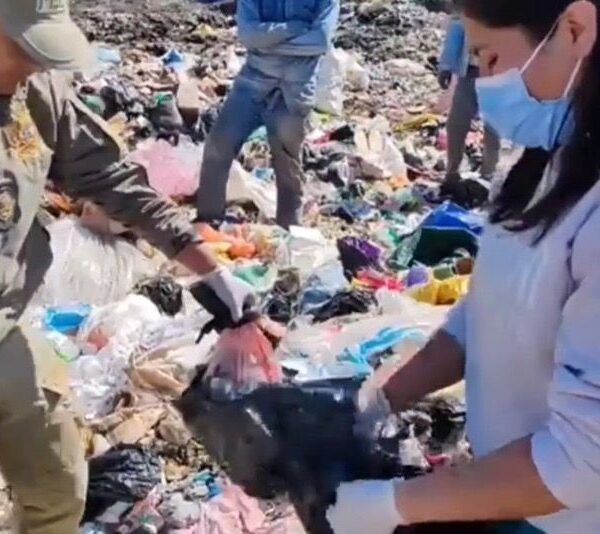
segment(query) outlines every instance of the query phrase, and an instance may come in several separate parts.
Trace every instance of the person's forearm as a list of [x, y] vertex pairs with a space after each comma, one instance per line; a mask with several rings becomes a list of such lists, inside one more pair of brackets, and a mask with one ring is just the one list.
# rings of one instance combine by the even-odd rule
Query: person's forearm
[[527, 437], [512, 443], [490, 455], [465, 466], [438, 470], [433, 474], [409, 481], [398, 483], [396, 487], [396, 501], [398, 510], [404, 519], [411, 524], [420, 523], [463, 521], [497, 521], [520, 520], [530, 517], [543, 516], [561, 511], [564, 507], [549, 491], [544, 485], [534, 465], [531, 454], [531, 438]]
[[213, 271], [217, 268], [217, 264], [211, 252], [204, 246], [198, 243], [193, 243], [185, 247], [174, 259], [195, 274], [204, 275]]
[[405, 409], [408, 405], [431, 393], [452, 385], [463, 379], [464, 375], [464, 351], [454, 338], [440, 329], [431, 339], [424, 348], [417, 353], [409, 362], [404, 365], [391, 377], [383, 388], [386, 397], [394, 411]]
[[290, 21], [288, 22], [275, 23], [269, 22], [251, 22], [240, 24], [238, 31], [239, 38], [243, 45], [250, 49], [268, 49], [286, 42], [299, 36], [308, 31], [308, 25], [300, 21]]

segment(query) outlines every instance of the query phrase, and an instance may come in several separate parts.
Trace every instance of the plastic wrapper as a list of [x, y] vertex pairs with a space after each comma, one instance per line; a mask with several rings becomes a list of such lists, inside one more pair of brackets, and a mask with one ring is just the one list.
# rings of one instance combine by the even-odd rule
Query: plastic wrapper
[[240, 327], [224, 330], [215, 348], [207, 370], [207, 376], [231, 380], [235, 388], [246, 390], [260, 384], [271, 384], [280, 383], [283, 378], [282, 370], [274, 355], [274, 350], [272, 345], [256, 322], [251, 322]]
[[96, 305], [102, 305], [117, 301], [126, 296], [140, 279], [157, 273], [157, 266], [132, 245], [124, 240], [100, 237], [85, 228], [74, 219], [66, 218], [50, 224], [47, 229], [50, 235], [53, 261], [45, 277], [44, 283], [35, 297], [34, 302], [38, 304], [57, 306], [74, 303], [82, 303]]

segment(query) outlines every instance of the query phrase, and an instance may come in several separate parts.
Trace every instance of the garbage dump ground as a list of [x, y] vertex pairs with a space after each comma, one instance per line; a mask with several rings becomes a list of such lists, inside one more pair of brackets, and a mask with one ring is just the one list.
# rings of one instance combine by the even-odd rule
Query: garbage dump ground
[[[443, 197], [438, 189], [445, 162], [445, 115], [450, 95], [439, 93], [434, 72], [443, 29], [442, 2], [345, 0], [334, 50], [325, 57], [319, 75], [318, 101], [303, 159], [306, 177], [304, 225], [285, 231], [272, 224], [275, 211], [275, 186], [264, 129], [255, 131], [231, 171], [226, 222], [218, 229], [203, 225], [197, 229], [224, 265], [257, 289], [264, 317], [235, 329], [205, 329], [214, 317], [191, 296], [187, 274], [91, 204], [74, 202], [48, 186], [44, 200], [45, 217], [55, 258], [45, 284], [28, 311], [27, 320], [40, 327], [70, 370], [74, 409], [79, 411], [90, 464], [90, 481], [83, 533], [140, 532], [296, 534], [308, 527], [300, 503], [316, 504], [316, 521], [323, 502], [275, 485], [256, 489], [251, 482], [268, 476], [252, 470], [294, 459], [301, 471], [276, 473], [284, 480], [322, 474], [321, 487], [368, 471], [373, 476], [392, 476], [381, 464], [358, 464], [357, 454], [336, 474], [332, 457], [341, 461], [356, 444], [341, 445], [340, 435], [352, 435], [352, 414], [347, 401], [363, 378], [380, 381], [419, 348], [444, 319], [449, 308], [466, 293], [483, 220], [478, 210], [488, 197], [488, 185], [473, 179], [463, 188]], [[120, 135], [131, 159], [147, 166], [149, 184], [190, 210], [198, 183], [203, 143], [243, 58], [228, 5], [212, 8], [188, 2], [78, 1], [74, 3], [75, 16], [97, 48], [98, 68], [78, 76], [77, 89], [82, 99]], [[375, 440], [396, 466], [415, 475], [469, 459], [464, 432], [465, 413], [460, 387], [424, 401], [380, 426]], [[471, 131], [464, 173], [476, 176], [481, 157], [481, 128]], [[244, 415], [251, 404], [283, 448], [276, 450]], [[11, 523], [10, 489], [3, 489], [2, 525]], [[326, 427], [333, 416], [337, 425], [331, 435], [310, 430]], [[323, 455], [308, 458], [304, 451], [313, 447]], [[204, 382], [198, 368], [213, 378]]]

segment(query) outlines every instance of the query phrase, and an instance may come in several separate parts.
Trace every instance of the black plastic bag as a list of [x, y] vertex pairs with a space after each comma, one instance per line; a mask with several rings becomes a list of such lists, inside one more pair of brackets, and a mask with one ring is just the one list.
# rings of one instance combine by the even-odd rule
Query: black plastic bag
[[134, 445], [118, 445], [99, 457], [92, 458], [89, 462], [89, 479], [84, 522], [91, 521], [100, 515], [108, 508], [117, 502], [134, 503], [144, 499], [162, 480], [162, 468], [158, 456], [150, 450]]
[[181, 311], [183, 305], [182, 294], [182, 286], [176, 282], [173, 278], [161, 276], [141, 281], [134, 289], [134, 292], [147, 297], [164, 313], [170, 316], [174, 316]]
[[[398, 455], [398, 442], [408, 436], [408, 426], [399, 428], [396, 436], [380, 440], [376, 444], [356, 436], [354, 431], [355, 415], [354, 397], [361, 383], [355, 380], [327, 381], [306, 386], [260, 386], [251, 393], [239, 396], [231, 389], [223, 388], [223, 383], [212, 383], [204, 378], [204, 369], [200, 369], [196, 379], [176, 404], [190, 430], [217, 462], [226, 463], [230, 478], [252, 496], [266, 498], [288, 494], [308, 534], [333, 534], [325, 515], [328, 507], [334, 502], [337, 488], [341, 482], [368, 479], [410, 478], [425, 474], [422, 469], [401, 465]], [[456, 524], [444, 523], [397, 528], [396, 534], [484, 534], [494, 532], [494, 528], [482, 523]], [[438, 416], [444, 424], [458, 414], [448, 406], [434, 402], [431, 406], [441, 413], [433, 413], [435, 434]], [[437, 431], [439, 438], [448, 438], [449, 429], [443, 424]]]
[[335, 317], [345, 316], [356, 313], [367, 313], [371, 308], [377, 304], [376, 300], [372, 292], [353, 289], [339, 292], [333, 296], [333, 298], [313, 313], [314, 321], [318, 323], [327, 321]]
[[325, 518], [326, 509], [333, 502], [336, 489], [341, 482], [359, 479], [387, 479], [397, 476], [415, 475], [415, 468], [402, 468], [393, 450], [388, 451], [356, 436], [354, 432], [354, 395], [360, 383], [352, 381], [341, 383], [326, 383], [302, 388], [291, 386], [262, 386], [243, 396], [219, 389], [204, 377], [202, 370], [177, 404], [188, 427], [217, 461], [227, 464], [229, 477], [249, 494], [261, 498], [271, 498], [277, 495], [288, 494], [308, 532], [322, 534], [332, 533]]

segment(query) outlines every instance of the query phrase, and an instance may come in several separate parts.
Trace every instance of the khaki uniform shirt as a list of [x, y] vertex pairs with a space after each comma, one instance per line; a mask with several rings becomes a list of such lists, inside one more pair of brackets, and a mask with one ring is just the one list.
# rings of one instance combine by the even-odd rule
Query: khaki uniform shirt
[[15, 324], [33, 294], [40, 285], [52, 259], [48, 234], [36, 219], [45, 184], [49, 178], [62, 191], [73, 198], [90, 200], [101, 206], [114, 219], [137, 231], [171, 258], [193, 239], [192, 228], [183, 213], [171, 202], [160, 197], [147, 183], [145, 169], [135, 164], [123, 161], [120, 143], [108, 130], [105, 122], [93, 113], [79, 100], [72, 87], [72, 79], [64, 73], [51, 72], [34, 75], [13, 97], [0, 97], [0, 343]]

